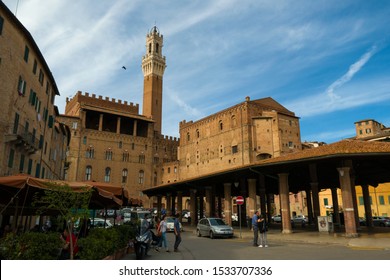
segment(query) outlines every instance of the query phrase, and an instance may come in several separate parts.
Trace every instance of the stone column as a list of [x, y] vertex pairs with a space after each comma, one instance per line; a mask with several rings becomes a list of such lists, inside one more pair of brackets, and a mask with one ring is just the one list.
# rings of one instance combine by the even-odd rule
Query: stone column
[[199, 193], [198, 197], [199, 199], [199, 218], [198, 218], [198, 214], [196, 217], [196, 221], [198, 222], [198, 220], [203, 218], [204, 208], [204, 197], [202, 193]]
[[116, 133], [119, 134], [120, 134], [121, 121], [121, 117], [117, 117], [117, 122]]
[[102, 131], [103, 129], [103, 114], [100, 114], [99, 117], [99, 131]]
[[217, 197], [218, 209], [217, 216], [221, 218], [222, 218], [222, 200], [221, 196], [219, 196]]
[[313, 206], [313, 210], [315, 227], [318, 228], [318, 216], [320, 216], [321, 215], [320, 210], [319, 197], [318, 182], [312, 182], [310, 183], [312, 191]]
[[173, 195], [171, 197], [171, 209], [170, 213], [171, 212], [170, 216], [174, 216], [176, 213], [176, 197], [177, 196]]
[[341, 225], [339, 209], [338, 204], [339, 206], [338, 199], [337, 188], [331, 188], [332, 197], [333, 211], [333, 223], [336, 224]]
[[314, 217], [312, 203], [312, 195], [310, 187], [305, 189], [307, 201], [308, 215], [308, 222], [311, 226], [315, 222]]
[[263, 216], [265, 217], [267, 212], [266, 201], [267, 201], [266, 198], [265, 181], [265, 176], [262, 174], [259, 175], [260, 194], [260, 206], [261, 214], [265, 215]]
[[271, 220], [272, 215], [271, 211], [272, 207], [272, 204], [274, 200], [274, 194], [270, 193], [268, 194], [267, 195], [267, 202], [266, 200], [267, 208], [267, 221], [270, 222]]
[[374, 227], [372, 219], [372, 213], [370, 197], [369, 190], [369, 186], [367, 185], [362, 185], [362, 190], [364, 203], [365, 215], [366, 222], [366, 226], [371, 229]]
[[161, 218], [162, 202], [162, 195], [157, 195], [157, 217], [160, 218]]
[[172, 204], [171, 193], [167, 193], [166, 196], [166, 214], [167, 216], [171, 216], [172, 212], [171, 214]]
[[316, 164], [310, 164], [309, 166], [309, 170], [310, 178], [311, 182], [310, 182], [312, 194], [313, 209], [314, 219], [314, 224], [317, 229], [318, 227], [318, 221], [317, 217], [320, 216], [320, 209], [319, 194], [318, 183], [317, 168]]
[[133, 125], [133, 136], [137, 136], [137, 120], [134, 120]]
[[206, 187], [205, 188], [205, 194], [206, 200], [205, 211], [205, 215], [208, 217], [212, 217], [211, 208], [211, 201], [212, 197], [211, 188], [212, 187], [208, 186]]
[[357, 230], [360, 230], [360, 226], [358, 209], [356, 192], [355, 179], [354, 171], [353, 173], [351, 168], [351, 177], [350, 175], [351, 181], [351, 190], [353, 205], [355, 217], [356, 226]]
[[195, 189], [191, 189], [190, 192], [190, 212], [191, 222], [191, 226], [195, 226], [196, 224], [196, 220], [197, 214], [196, 207], [197, 201], [196, 194], [197, 190]]
[[337, 169], [339, 173], [339, 177], [342, 195], [342, 199], [344, 212], [344, 216], [345, 230], [346, 237], [358, 237], [356, 226], [355, 216], [353, 202], [352, 188], [351, 184], [350, 171], [350, 167], [342, 167]]
[[289, 192], [288, 177], [288, 173], [280, 173], [282, 174], [278, 174], [279, 178], [279, 185], [280, 203], [281, 207], [282, 225], [282, 233], [284, 233], [288, 234], [292, 233], [291, 219], [290, 212]]
[[180, 214], [180, 219], [182, 216], [182, 209], [183, 211], [182, 202], [182, 191], [178, 191], [177, 194], [177, 210]]
[[228, 225], [232, 225], [232, 219], [231, 214], [232, 216], [232, 208], [231, 189], [231, 183], [224, 183], [224, 207], [225, 221]]
[[256, 179], [248, 179], [248, 212], [249, 210], [248, 216], [251, 217], [253, 216], [256, 211], [257, 207], [256, 202]]

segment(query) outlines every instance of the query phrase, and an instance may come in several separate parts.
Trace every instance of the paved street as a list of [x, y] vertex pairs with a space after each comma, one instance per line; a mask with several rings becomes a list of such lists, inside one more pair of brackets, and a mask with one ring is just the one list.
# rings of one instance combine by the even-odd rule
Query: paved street
[[[347, 243], [328, 242], [319, 240], [312, 242], [306, 242], [309, 240], [296, 241], [277, 239], [270, 233], [269, 243], [269, 248], [260, 248], [252, 246], [251, 232], [246, 229], [243, 233], [242, 238], [239, 238], [239, 232], [236, 230], [236, 237], [231, 239], [211, 239], [207, 237], [197, 237], [191, 227], [190, 230], [182, 233], [182, 242], [179, 253], [173, 252], [174, 234], [168, 233], [168, 241], [170, 252], [168, 253], [163, 250], [157, 252], [153, 249], [149, 251], [150, 256], [145, 259], [150, 260], [244, 260], [242, 259], [251, 260], [300, 260], [390, 260], [390, 249], [373, 248], [368, 246], [362, 247], [355, 247], [347, 246]], [[300, 233], [302, 239], [309, 239], [311, 233]], [[124, 259], [135, 259], [135, 254], [129, 254]], [[274, 234], [280, 236], [279, 232]]]

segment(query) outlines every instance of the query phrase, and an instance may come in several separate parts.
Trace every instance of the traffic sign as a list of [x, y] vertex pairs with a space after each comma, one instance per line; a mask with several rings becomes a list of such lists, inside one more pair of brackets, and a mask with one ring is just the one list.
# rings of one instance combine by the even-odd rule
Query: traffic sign
[[241, 205], [244, 204], [244, 198], [241, 196], [237, 196], [236, 199], [236, 203], [237, 205]]

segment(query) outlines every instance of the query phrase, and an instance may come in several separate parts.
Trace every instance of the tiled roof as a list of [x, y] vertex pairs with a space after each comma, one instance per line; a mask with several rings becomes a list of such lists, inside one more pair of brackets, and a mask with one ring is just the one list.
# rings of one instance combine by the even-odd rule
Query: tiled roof
[[265, 163], [280, 162], [309, 159], [311, 158], [315, 158], [333, 156], [351, 154], [362, 154], [360, 155], [368, 154], [372, 154], [385, 153], [390, 154], [390, 142], [365, 141], [355, 140], [351, 140], [347, 139], [327, 145], [324, 145], [316, 148], [308, 149], [289, 154], [275, 158], [268, 159], [261, 162], [260, 164]]

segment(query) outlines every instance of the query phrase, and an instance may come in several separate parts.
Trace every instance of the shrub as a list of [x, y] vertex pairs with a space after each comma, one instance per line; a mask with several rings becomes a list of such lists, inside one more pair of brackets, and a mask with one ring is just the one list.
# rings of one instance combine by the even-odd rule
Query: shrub
[[52, 233], [27, 232], [18, 236], [11, 234], [9, 235], [1, 241], [2, 255], [2, 259], [17, 260], [55, 260], [59, 257], [63, 244], [59, 236], [59, 233]]

